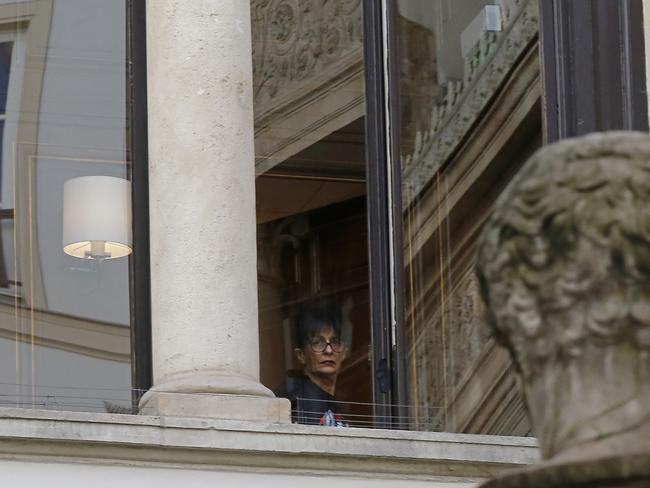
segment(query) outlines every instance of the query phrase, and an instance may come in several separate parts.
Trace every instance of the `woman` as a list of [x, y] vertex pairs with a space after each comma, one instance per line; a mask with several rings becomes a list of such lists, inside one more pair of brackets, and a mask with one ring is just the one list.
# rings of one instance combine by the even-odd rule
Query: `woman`
[[293, 321], [295, 352], [296, 357], [303, 367], [303, 376], [289, 378], [286, 392], [278, 394], [291, 400], [292, 406], [292, 418], [294, 422], [306, 424], [325, 425], [341, 424], [340, 407], [336, 400], [336, 381], [347, 352], [347, 346], [341, 338], [342, 320], [340, 310], [328, 301], [320, 301], [301, 308]]

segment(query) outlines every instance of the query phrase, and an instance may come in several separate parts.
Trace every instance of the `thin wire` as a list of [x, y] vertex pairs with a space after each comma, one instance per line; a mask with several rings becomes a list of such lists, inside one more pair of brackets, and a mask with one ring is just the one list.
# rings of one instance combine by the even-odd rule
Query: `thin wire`
[[446, 316], [444, 308], [446, 303], [445, 282], [444, 277], [445, 265], [443, 241], [443, 211], [442, 213], [443, 197], [441, 187], [441, 175], [439, 170], [436, 174], [436, 188], [438, 195], [438, 213], [439, 217], [438, 226], [439, 248], [439, 254], [440, 298], [440, 315], [442, 334], [443, 377], [443, 399], [444, 409], [449, 408], [448, 399], [447, 345], [447, 331]]
[[32, 186], [33, 176], [33, 171], [31, 158], [27, 164], [28, 174], [28, 193], [29, 225], [29, 262], [30, 284], [29, 288], [30, 300], [29, 306], [31, 339], [31, 370], [32, 398], [35, 394], [34, 386], [35, 382], [35, 331], [34, 302], [34, 238], [33, 233], [34, 229], [33, 208], [33, 190]]
[[[32, 395], [27, 404], [33, 409], [40, 408], [58, 411], [72, 410], [77, 411], [107, 412], [118, 414], [127, 414], [146, 413], [148, 409], [138, 410], [137, 401], [113, 396], [81, 395], [67, 394], [63, 395], [57, 394], [56, 390], [86, 391], [91, 390], [113, 392], [130, 392], [137, 389], [125, 388], [87, 388], [75, 386], [51, 386], [21, 385], [25, 387], [44, 388], [55, 391]], [[417, 425], [420, 430], [440, 430], [442, 425], [440, 418], [443, 408], [418, 405], [404, 405], [394, 404], [390, 406], [400, 406], [407, 414], [387, 416], [389, 420], [409, 426]], [[385, 428], [384, 424], [376, 425], [377, 420], [372, 414], [354, 413], [347, 413], [343, 415], [346, 426], [364, 428]], [[0, 393], [0, 406], [5, 406], [25, 408], [25, 401], [18, 396]], [[305, 415], [313, 420], [318, 420], [322, 415], [323, 411], [293, 411], [294, 415]], [[338, 406], [374, 406], [369, 402], [335, 401]], [[422, 423], [419, 417], [421, 409], [429, 412], [432, 417], [432, 421]], [[300, 398], [298, 399], [324, 403], [329, 401], [324, 400]], [[4, 383], [0, 382], [0, 386], [15, 386], [11, 383]], [[414, 414], [408, 414], [410, 410]]]
[[[409, 265], [410, 300], [410, 320], [411, 342], [412, 351], [411, 354], [412, 380], [411, 380], [414, 393], [414, 399], [418, 402], [420, 398], [419, 391], [419, 384], [417, 372], [416, 336], [416, 324], [415, 315], [416, 311], [415, 294], [414, 265], [413, 250], [413, 212], [412, 207], [407, 209], [408, 239]], [[416, 425], [419, 425], [419, 418], [416, 414]]]
[[[342, 417], [346, 418], [352, 417], [373, 419], [372, 421], [374, 422], [374, 416], [370, 414], [360, 414], [342, 413]], [[313, 414], [319, 417], [323, 415], [323, 411], [314, 411], [298, 410], [294, 410], [295, 413], [300, 414]], [[387, 417], [391, 419], [414, 419], [414, 416], [406, 415], [391, 415], [387, 416], [382, 416], [382, 420]]]
[[[15, 375], [16, 383], [19, 382], [20, 351], [19, 350], [20, 346], [19, 337], [20, 339], [19, 328], [19, 295], [17, 292], [14, 296], [14, 315], [15, 337]], [[13, 195], [14, 218], [13, 220], [13, 246], [14, 276], [14, 282], [19, 282], [18, 271], [18, 239], [17, 235], [19, 230], [17, 224], [16, 211], [19, 207], [22, 212], [22, 207], [16, 205], [16, 193], [14, 190]], [[14, 141], [12, 145], [12, 163], [13, 181], [16, 182], [16, 168], [17, 156], [16, 152], [17, 145]], [[18, 393], [20, 387], [16, 386], [16, 392]]]
[[[47, 394], [43, 394], [39, 395], [34, 395], [34, 398], [58, 399], [61, 400], [65, 399], [86, 400], [95, 400], [117, 402], [133, 402], [130, 398], [101, 397], [93, 396], [83, 396], [69, 395]], [[16, 395], [10, 394], [0, 394], [0, 398], [9, 397], [13, 397]]]
[[[372, 402], [359, 402], [331, 400], [314, 399], [310, 398], [301, 397], [297, 397], [296, 400], [306, 400], [314, 402], [325, 403], [333, 403], [339, 405], [351, 405], [374, 406], [379, 404]], [[380, 404], [392, 407], [409, 408], [413, 408], [436, 409], [443, 410], [443, 407], [420, 405], [396, 404], [388, 404], [382, 403]]]
[[[86, 390], [109, 391], [140, 392], [144, 392], [148, 391], [147, 389], [133, 388], [118, 388], [87, 386], [67, 386], [45, 385], [33, 385], [34, 387], [39, 388], [57, 389], [80, 390]], [[4, 385], [7, 386], [16, 386], [15, 383], [0, 382], [0, 386]], [[22, 386], [19, 382], [18, 386]]]
[[[40, 403], [32, 401], [32, 409], [36, 409], [37, 406], [47, 407], [47, 409], [57, 409], [64, 410], [70, 408], [74, 408], [93, 409], [99, 411], [106, 412], [106, 406], [104, 405], [85, 403], [77, 403], [41, 402]], [[16, 406], [20, 408], [24, 408], [24, 402], [18, 401], [6, 401], [0, 400], [0, 405]], [[128, 408], [127, 406], [122, 408]]]
[[[343, 414], [343, 421], [347, 426], [364, 425], [376, 425], [377, 420], [370, 415], [362, 416], [368, 418], [368, 420], [356, 419], [348, 420], [348, 417], [354, 416], [349, 414]], [[322, 412], [316, 411], [306, 411], [302, 410], [298, 411], [294, 410], [293, 413], [298, 417], [302, 416], [310, 419], [311, 420], [316, 420], [322, 418]], [[410, 421], [414, 419], [414, 417], [406, 416], [388, 416], [388, 419], [393, 420], [400, 420], [404, 419]], [[428, 423], [429, 427], [436, 427], [441, 430], [443, 424], [439, 421]], [[376, 427], [378, 428], [385, 429], [385, 425], [382, 423], [381, 427]], [[400, 430], [399, 428], [394, 430]]]

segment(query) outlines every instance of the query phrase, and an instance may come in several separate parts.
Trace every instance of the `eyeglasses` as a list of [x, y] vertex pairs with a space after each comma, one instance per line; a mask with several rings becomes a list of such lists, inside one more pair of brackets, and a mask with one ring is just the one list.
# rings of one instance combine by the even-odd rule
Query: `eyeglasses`
[[314, 353], [323, 353], [329, 345], [333, 352], [338, 353], [344, 349], [344, 345], [340, 338], [335, 337], [328, 341], [321, 337], [317, 337], [310, 341], [309, 344], [310, 347]]

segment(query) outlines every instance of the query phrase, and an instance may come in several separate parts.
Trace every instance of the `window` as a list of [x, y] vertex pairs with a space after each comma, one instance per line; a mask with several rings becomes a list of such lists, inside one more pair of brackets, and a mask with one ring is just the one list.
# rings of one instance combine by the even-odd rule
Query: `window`
[[[345, 413], [346, 423], [358, 426], [372, 425], [372, 382], [371, 378], [367, 234], [365, 102], [362, 21], [361, 1], [308, 2], [311, 6], [286, 3], [278, 4], [252, 0], [254, 74], [260, 329], [262, 382], [277, 393], [292, 398], [295, 417], [316, 424], [328, 409], [337, 415]], [[342, 350], [326, 344], [324, 351], [315, 351], [306, 343], [322, 334], [329, 340], [342, 341]], [[309, 321], [324, 321], [333, 326], [333, 330], [303, 330]], [[323, 372], [332, 380], [326, 384], [319, 382]]]
[[[134, 159], [131, 92], [133, 77], [126, 64], [131, 55], [127, 35], [127, 15], [132, 4], [117, 0], [29, 0], [0, 2], [0, 131], [1, 137], [0, 206], [0, 346], [2, 361], [0, 380], [0, 405], [52, 409], [131, 412], [132, 408], [132, 378], [133, 266], [134, 258], [127, 255], [134, 246], [131, 229], [130, 198]], [[103, 190], [110, 193], [110, 206], [101, 206]]]
[[393, 157], [399, 159], [400, 231], [402, 238], [402, 301], [401, 358], [410, 406], [408, 428], [505, 435], [527, 435], [529, 428], [507, 353], [497, 346], [483, 322], [480, 297], [473, 269], [475, 242], [497, 196], [518, 168], [541, 144], [541, 126], [537, 10], [537, 2], [441, 1], [397, 0], [393, 26], [397, 38], [394, 74], [399, 100], [393, 110], [398, 111], [397, 127], [392, 135], [400, 142]]
[[[293, 401], [295, 421], [310, 423], [339, 423], [356, 426], [510, 434], [529, 433], [507, 358], [483, 330], [471, 270], [473, 241], [496, 196], [526, 157], [541, 144], [540, 74], [537, 40], [538, 25], [537, 2], [420, 1], [416, 0], [307, 2], [302, 5], [251, 1], [254, 43], [260, 326], [262, 382]], [[327, 344], [331, 330], [324, 326], [306, 327], [317, 319], [303, 311], [333, 308], [341, 316], [319, 315], [343, 325], [334, 331], [351, 347], [336, 375], [336, 390], [330, 389], [309, 370], [310, 344], [299, 338], [302, 327], [331, 355], [337, 352]], [[300, 395], [313, 395], [318, 402], [300, 404]], [[299, 415], [304, 410], [318, 415], [306, 421]]]
[[[7, 116], [16, 112], [16, 104], [19, 98], [22, 75], [18, 70], [12, 70], [12, 65], [16, 64], [15, 58], [23, 59], [24, 55], [14, 48], [15, 43], [18, 47], [23, 44], [15, 42], [20, 32], [2, 32], [0, 48], [0, 152], [4, 161], [11, 158], [11, 146], [3, 141], [15, 139], [16, 122]], [[14, 224], [14, 193], [13, 189], [14, 173], [11, 165], [3, 165], [0, 175], [0, 203], [2, 210], [0, 214], [0, 231], [2, 235], [2, 253], [0, 257], [0, 294], [10, 297], [16, 297], [20, 283], [15, 280], [14, 257], [12, 236]]]
[[542, 54], [544, 58], [545, 112], [545, 139], [549, 142], [602, 130], [648, 130], [648, 113], [643, 15], [644, 3], [640, 0], [632, 0], [621, 2], [593, 2], [589, 1], [565, 2], [552, 0], [540, 3], [540, 11], [544, 27], [541, 38]]

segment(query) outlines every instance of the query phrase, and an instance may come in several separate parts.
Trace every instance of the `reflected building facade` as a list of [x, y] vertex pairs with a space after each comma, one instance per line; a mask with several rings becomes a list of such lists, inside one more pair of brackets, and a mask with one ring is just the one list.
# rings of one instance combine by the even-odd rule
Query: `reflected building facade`
[[2, 254], [0, 302], [0, 345], [3, 361], [0, 391], [5, 406], [101, 411], [115, 408], [131, 411], [130, 281], [128, 259], [98, 261], [77, 259], [63, 253], [63, 184], [79, 176], [102, 175], [129, 178], [126, 108], [126, 10], [122, 2], [33, 0], [20, 2], [4, 1], [0, 4], [2, 121], [1, 209]]

